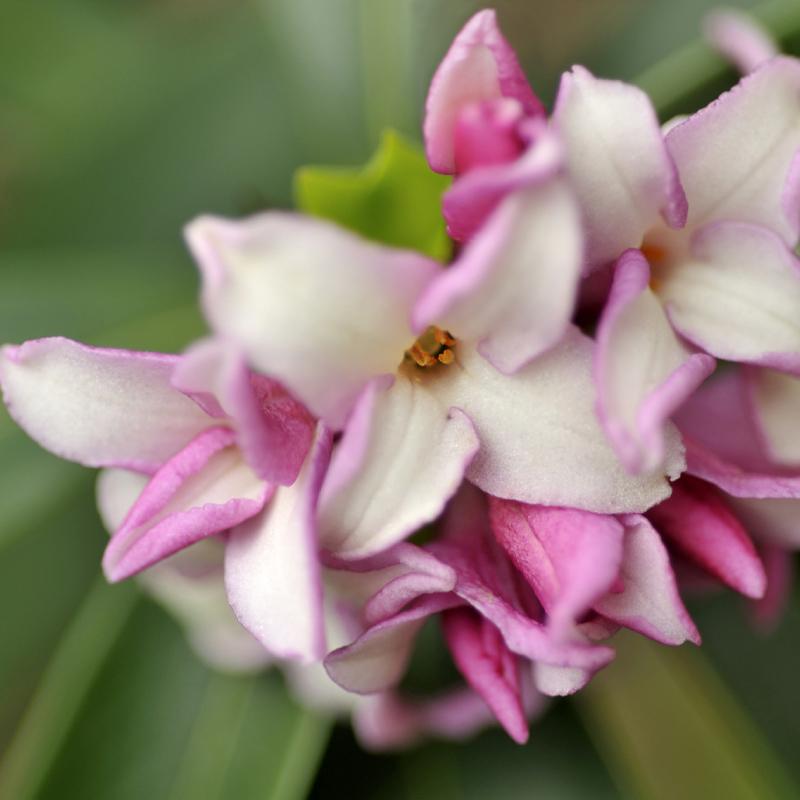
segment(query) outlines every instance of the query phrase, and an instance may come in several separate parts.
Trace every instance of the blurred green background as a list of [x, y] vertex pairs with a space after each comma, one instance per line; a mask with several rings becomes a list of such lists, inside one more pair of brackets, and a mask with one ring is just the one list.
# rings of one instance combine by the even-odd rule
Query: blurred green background
[[[800, 796], [800, 603], [796, 594], [780, 627], [769, 637], [753, 633], [737, 600], [725, 595], [699, 598], [692, 607], [706, 642], [701, 650], [672, 651], [623, 638], [618, 661], [578, 700], [555, 703], [522, 749], [494, 730], [465, 745], [433, 743], [402, 754], [374, 756], [360, 752], [349, 730], [295, 706], [276, 675], [244, 679], [212, 674], [190, 652], [173, 620], [131, 586], [105, 587], [98, 569], [105, 537], [94, 510], [91, 474], [46, 455], [16, 430], [3, 413], [0, 420], [0, 791], [2, 799], [285, 798], [344, 796], [355, 798], [763, 798]], [[179, 235], [183, 224], [201, 211], [236, 215], [271, 206], [290, 206], [293, 171], [304, 164], [361, 164], [371, 155], [386, 125], [418, 140], [421, 109], [429, 77], [461, 23], [483, 4], [459, 0], [0, 0], [0, 342], [60, 334], [103, 345], [178, 350], [203, 330], [194, 306], [197, 282]], [[494, 5], [539, 94], [551, 100], [560, 71], [578, 61], [605, 76], [641, 80], [665, 114], [691, 109], [734, 78], [697, 40], [708, 0], [501, 0]], [[800, 3], [771, 3], [769, 20], [798, 32]], [[646, 70], [680, 49], [669, 69]]]

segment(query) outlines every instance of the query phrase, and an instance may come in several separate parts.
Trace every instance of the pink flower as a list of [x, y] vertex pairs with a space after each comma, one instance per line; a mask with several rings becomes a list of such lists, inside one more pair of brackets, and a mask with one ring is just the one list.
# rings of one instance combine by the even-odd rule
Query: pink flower
[[324, 662], [331, 677], [348, 691], [365, 694], [393, 692], [404, 674], [419, 630], [431, 615], [440, 617], [444, 638], [459, 671], [515, 741], [526, 741], [529, 715], [541, 707], [540, 695], [564, 695], [578, 690], [613, 657], [613, 651], [599, 643], [624, 625], [664, 643], [676, 645], [688, 640], [699, 643], [699, 635], [681, 601], [666, 550], [658, 534], [644, 517], [637, 515], [611, 516], [488, 498], [466, 485], [447, 508], [440, 537], [420, 548], [404, 543], [366, 561], [338, 565], [343, 569], [371, 571], [376, 591], [363, 606], [360, 631], [353, 642], [331, 653]]
[[[578, 268], [578, 223], [571, 201], [556, 182], [527, 209], [525, 230], [506, 236], [516, 223], [501, 210], [496, 224], [474, 239], [450, 269], [415, 254], [373, 244], [327, 223], [290, 214], [269, 212], [238, 223], [205, 216], [190, 225], [187, 237], [203, 274], [203, 307], [215, 333], [238, 344], [253, 367], [283, 384], [332, 430], [343, 430], [319, 496], [319, 537], [322, 546], [348, 558], [363, 558], [393, 545], [438, 516], [464, 478], [495, 496], [609, 512], [641, 511], [664, 498], [670, 490], [662, 472], [630, 477], [622, 468], [595, 421], [591, 397], [592, 341], [568, 324], [572, 301], [552, 315], [547, 276]], [[673, 478], [683, 469], [678, 437], [670, 444], [668, 472]]]
[[[249, 372], [236, 351], [218, 340], [202, 343], [182, 357], [92, 348], [64, 339], [44, 339], [2, 349], [0, 380], [10, 413], [34, 439], [57, 454], [88, 466], [104, 468], [98, 487], [100, 508], [115, 530], [102, 561], [106, 574], [112, 582], [129, 577], [206, 538], [225, 533], [225, 580], [228, 598], [239, 620], [275, 656], [308, 660], [322, 657], [325, 648], [317, 553], [315, 504], [330, 452], [330, 433], [313, 419], [280, 385]], [[173, 569], [184, 572], [193, 555], [159, 566], [157, 593], [168, 593], [166, 574]]]
[[[766, 591], [757, 608], [764, 621], [775, 620], [787, 595], [791, 573], [790, 552], [800, 548], [800, 527], [797, 522], [800, 511], [800, 439], [795, 422], [797, 405], [800, 400], [800, 378], [770, 369], [748, 366], [732, 370], [712, 381], [692, 398], [676, 419], [687, 441], [688, 472], [716, 489], [721, 500], [759, 548], [768, 579]], [[747, 576], [748, 548], [733, 542], [715, 546], [717, 561], [728, 560], [733, 564], [723, 573], [724, 565], [716, 568], [717, 577], [732, 586], [731, 573]]]
[[[584, 268], [588, 273], [606, 269], [616, 261], [612, 291], [598, 328], [594, 365], [598, 411], [603, 426], [621, 459], [631, 472], [649, 471], [662, 462], [668, 435], [673, 435], [667, 420], [714, 368], [714, 357], [765, 365], [800, 374], [800, 328], [795, 311], [800, 301], [800, 268], [791, 249], [798, 240], [800, 183], [796, 160], [800, 139], [797, 112], [800, 64], [791, 58], [769, 59], [717, 101], [662, 134], [649, 101], [642, 91], [619, 82], [599, 80], [578, 66], [563, 76], [551, 122], [553, 144], [543, 132], [541, 107], [530, 102], [514, 54], [498, 30], [493, 12], [484, 11], [467, 24], [440, 67], [430, 89], [426, 127], [428, 155], [433, 167], [453, 172], [459, 159], [445, 154], [475, 149], [471, 137], [481, 135], [488, 150], [504, 154], [486, 165], [469, 160], [470, 169], [457, 179], [444, 202], [451, 230], [466, 239], [492, 223], [492, 211], [541, 181], [542, 148], [562, 149], [569, 185], [580, 206], [586, 237]], [[516, 107], [515, 134], [520, 145], [516, 153], [501, 144], [508, 140], [509, 107]], [[487, 103], [494, 103], [494, 124], [469, 125]], [[483, 77], [477, 94], [470, 89], [477, 63]], [[767, 51], [752, 46], [749, 61], [763, 61]]]

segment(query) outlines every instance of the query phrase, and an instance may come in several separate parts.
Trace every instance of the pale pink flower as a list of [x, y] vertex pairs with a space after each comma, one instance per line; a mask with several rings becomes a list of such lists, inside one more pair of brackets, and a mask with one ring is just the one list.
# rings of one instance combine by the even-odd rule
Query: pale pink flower
[[[663, 472], [628, 476], [604, 438], [593, 412], [591, 381], [592, 341], [568, 324], [572, 301], [554, 316], [547, 310], [549, 269], [572, 271], [578, 266], [577, 219], [568, 194], [556, 184], [535, 200], [536, 210], [518, 236], [506, 237], [508, 219], [500, 208], [496, 227], [488, 226], [448, 269], [419, 255], [373, 244], [328, 223], [274, 211], [239, 222], [203, 217], [190, 225], [187, 237], [203, 274], [203, 305], [214, 332], [240, 346], [253, 367], [283, 384], [333, 430], [343, 430], [319, 496], [319, 540], [322, 547], [350, 558], [362, 558], [393, 545], [438, 516], [464, 478], [496, 496], [614, 513], [642, 511], [670, 493]], [[674, 479], [683, 467], [678, 435], [670, 443], [667, 472]], [[549, 244], [551, 235], [572, 241], [565, 250]], [[529, 245], [535, 240], [542, 260], [536, 260]]]
[[430, 616], [439, 616], [445, 640], [457, 667], [515, 741], [527, 739], [529, 715], [541, 707], [540, 695], [566, 695], [578, 690], [613, 657], [613, 650], [600, 643], [623, 625], [666, 644], [699, 643], [699, 634], [682, 604], [664, 543], [645, 517], [638, 515], [613, 516], [488, 498], [466, 485], [447, 508], [440, 536], [420, 549], [410, 544], [400, 544], [369, 560], [339, 567], [371, 571], [377, 580], [373, 596], [362, 606], [361, 631], [352, 643], [329, 654], [324, 664], [333, 679], [349, 691], [365, 694], [392, 692], [403, 677], [419, 630]]
[[[663, 460], [668, 418], [712, 371], [715, 357], [770, 366], [800, 373], [800, 328], [795, 311], [800, 301], [800, 269], [791, 250], [798, 238], [800, 185], [795, 157], [800, 147], [797, 113], [800, 66], [793, 58], [770, 59], [711, 105], [662, 134], [648, 97], [637, 88], [615, 81], [598, 80], [580, 66], [563, 75], [549, 128], [563, 152], [570, 186], [579, 203], [586, 235], [584, 266], [588, 273], [606, 269], [618, 259], [611, 296], [599, 323], [594, 363], [599, 418], [620, 457], [630, 471], [648, 471]], [[475, 137], [481, 137], [488, 151], [501, 154], [485, 165], [468, 158], [469, 170], [457, 179], [444, 202], [451, 230], [467, 238], [480, 230], [497, 204], [541, 182], [541, 173], [529, 165], [542, 160], [542, 109], [527, 100], [516, 58], [496, 26], [494, 12], [483, 11], [467, 24], [438, 70], [430, 90], [426, 127], [428, 155], [434, 169], [457, 171], [459, 150], [475, 151]], [[471, 92], [476, 64], [481, 69], [480, 93]], [[517, 152], [502, 144], [510, 139], [509, 126], [519, 142]], [[513, 72], [514, 81], [500, 79]]]
[[[0, 380], [10, 414], [35, 440], [62, 457], [104, 470], [98, 483], [99, 506], [114, 532], [102, 561], [107, 577], [114, 582], [131, 576], [206, 538], [225, 533], [225, 581], [228, 599], [239, 620], [270, 653], [282, 658], [319, 659], [325, 650], [316, 532], [316, 501], [330, 453], [331, 434], [278, 384], [249, 372], [237, 351], [220, 341], [207, 341], [182, 357], [94, 348], [63, 339], [44, 339], [2, 349]], [[181, 605], [206, 602], [207, 594], [192, 580], [182, 592], [176, 584], [203, 559], [200, 552], [165, 562], [149, 581], [155, 592]], [[200, 635], [241, 640], [223, 618], [215, 634], [207, 626]]]

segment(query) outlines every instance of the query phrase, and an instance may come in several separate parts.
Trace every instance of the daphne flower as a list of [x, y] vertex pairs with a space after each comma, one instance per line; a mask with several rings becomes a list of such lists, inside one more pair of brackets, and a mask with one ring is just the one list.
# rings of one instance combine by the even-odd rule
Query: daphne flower
[[[343, 431], [321, 491], [319, 511], [321, 546], [355, 559], [387, 548], [436, 517], [464, 477], [497, 496], [611, 512], [643, 510], [669, 494], [663, 474], [629, 477], [604, 441], [593, 415], [590, 383], [591, 341], [567, 325], [571, 302], [553, 318], [546, 277], [564, 271], [576, 275], [580, 252], [578, 222], [569, 193], [558, 179], [499, 208], [492, 221], [449, 269], [418, 255], [372, 244], [327, 223], [273, 211], [241, 222], [204, 217], [190, 225], [187, 238], [203, 272], [203, 305], [214, 331], [240, 345], [252, 366], [284, 385], [331, 428]], [[673, 477], [682, 469], [678, 437], [671, 442], [668, 472]], [[518, 216], [518, 202], [525, 204], [528, 213]], [[527, 220], [524, 231], [516, 227], [520, 219]]]
[[405, 543], [350, 569], [387, 570], [387, 577], [377, 582], [377, 591], [363, 607], [362, 631], [352, 643], [331, 653], [324, 662], [332, 678], [349, 690], [365, 694], [391, 691], [403, 676], [419, 629], [432, 614], [440, 618], [445, 641], [459, 670], [515, 741], [527, 739], [527, 719], [540, 693], [555, 695], [573, 693], [614, 656], [609, 648], [599, 643], [623, 624], [665, 643], [699, 642], [699, 636], [680, 599], [664, 545], [648, 521], [636, 515], [618, 518], [568, 509], [550, 508], [491, 498], [489, 508], [481, 494], [466, 486], [448, 506], [440, 537], [420, 549]]
[[2, 349], [0, 380], [10, 413], [34, 439], [57, 454], [85, 465], [115, 470], [112, 475], [101, 474], [99, 503], [108, 520], [119, 521], [102, 561], [109, 580], [122, 580], [210, 536], [225, 534], [225, 580], [228, 598], [239, 620], [273, 655], [310, 660], [324, 654], [324, 643], [314, 511], [322, 476], [329, 460], [330, 433], [317, 425], [307, 411], [277, 383], [249, 373], [237, 352], [221, 342], [206, 342], [182, 357], [94, 348], [63, 339], [44, 339]]
[[[797, 522], [800, 506], [800, 440], [794, 420], [800, 398], [800, 379], [774, 370], [756, 367], [742, 367], [712, 381], [690, 400], [677, 419], [687, 441], [688, 471], [706, 484], [708, 492], [715, 492], [759, 547], [768, 578], [767, 591], [757, 608], [766, 621], [776, 618], [787, 595], [791, 569], [790, 553], [800, 547], [800, 534]], [[718, 542], [716, 560], [730, 560], [729, 572], [742, 571], [741, 548], [730, 542], [724, 547]], [[717, 576], [728, 584], [732, 582], [717, 570]]]
[[[631, 471], [652, 469], [663, 457], [665, 421], [713, 369], [713, 357], [764, 364], [795, 372], [800, 371], [800, 329], [794, 312], [800, 301], [800, 273], [791, 250], [798, 238], [798, 183], [794, 160], [800, 144], [800, 127], [795, 123], [800, 67], [793, 59], [774, 59], [764, 64], [732, 90], [662, 136], [649, 100], [639, 89], [617, 82], [597, 80], [579, 66], [563, 76], [551, 122], [564, 151], [570, 182], [581, 209], [587, 236], [585, 268], [594, 271], [620, 258], [611, 297], [599, 325], [595, 367], [600, 419], [620, 457]], [[485, 72], [494, 74], [494, 102], [522, 104], [518, 80], [510, 85], [496, 78], [517, 61], [495, 27], [493, 12], [481, 12], [462, 31], [433, 80], [427, 114], [462, 119], [474, 108], [468, 65], [478, 61]], [[514, 162], [477, 168], [456, 181], [445, 206], [458, 216], [485, 205], [487, 186], [498, 187], [499, 175], [517, 175], [536, 150], [535, 140]], [[445, 146], [459, 149], [459, 126], [428, 125], [428, 150], [433, 166], [450, 167], [436, 155]], [[706, 352], [693, 353], [683, 340]], [[493, 126], [490, 137], [496, 139], [501, 128]], [[522, 118], [541, 113], [535, 108]]]

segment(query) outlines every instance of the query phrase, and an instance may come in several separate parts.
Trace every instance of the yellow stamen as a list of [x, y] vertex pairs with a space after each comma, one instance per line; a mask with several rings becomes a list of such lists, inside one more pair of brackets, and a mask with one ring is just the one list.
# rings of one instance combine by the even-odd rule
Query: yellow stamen
[[456, 359], [452, 348], [456, 345], [456, 341], [449, 332], [434, 326], [430, 326], [405, 353], [406, 357], [422, 368], [429, 368], [438, 364], [449, 365]]

